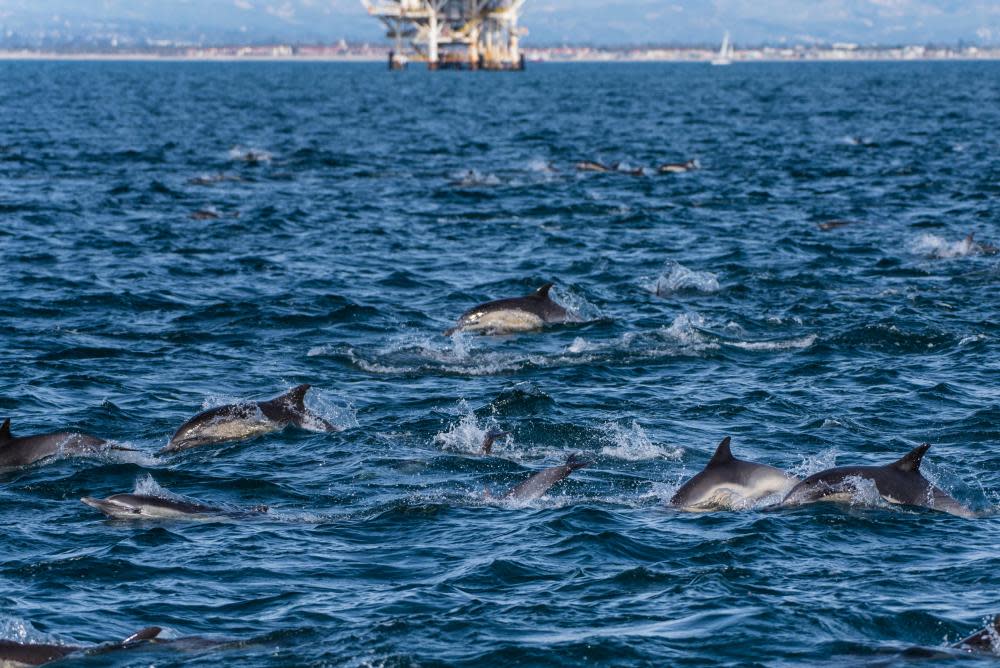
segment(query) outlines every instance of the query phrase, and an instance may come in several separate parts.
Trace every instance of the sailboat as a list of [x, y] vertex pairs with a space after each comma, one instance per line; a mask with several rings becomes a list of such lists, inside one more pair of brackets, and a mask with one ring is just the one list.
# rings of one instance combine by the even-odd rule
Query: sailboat
[[730, 41], [730, 34], [726, 30], [718, 55], [711, 60], [711, 64], [718, 66], [731, 64], [734, 51], [733, 47]]

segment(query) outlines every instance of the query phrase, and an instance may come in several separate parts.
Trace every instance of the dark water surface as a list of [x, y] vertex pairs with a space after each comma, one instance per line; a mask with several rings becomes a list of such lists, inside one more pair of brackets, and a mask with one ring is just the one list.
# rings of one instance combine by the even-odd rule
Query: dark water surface
[[[142, 453], [71, 459], [0, 474], [0, 636], [95, 644], [155, 623], [169, 635], [253, 640], [227, 651], [141, 650], [79, 660], [84, 665], [577, 665], [585, 660], [623, 665], [908, 665], [975, 628], [1000, 608], [1000, 341], [1000, 261], [961, 244], [965, 235], [1000, 244], [1000, 63], [532, 66], [525, 74], [385, 72], [382, 65], [0, 62], [0, 417], [11, 416], [15, 435], [76, 428], [140, 449]], [[976, 521], [882, 504], [822, 505], [777, 512], [676, 513], [664, 504], [728, 433], [737, 455], [807, 474], [837, 463], [886, 463], [929, 440], [926, 475], [986, 516]], [[334, 434], [290, 430], [249, 442], [156, 457], [177, 425], [203, 408], [240, 399], [264, 399], [302, 382], [314, 384], [307, 404], [347, 430]], [[588, 321], [535, 334], [503, 337], [441, 336], [463, 309], [486, 299], [523, 294], [552, 279], [557, 298]], [[77, 499], [133, 490], [136, 485], [235, 508], [267, 503], [269, 515], [247, 521], [131, 524], [106, 520]], [[490, 499], [574, 451], [595, 462], [537, 501], [521, 505]], [[669, 177], [576, 173], [574, 162], [592, 158], [639, 167], [697, 157], [703, 169]], [[514, 431], [488, 459], [473, 454], [491, 425]], [[821, 232], [818, 222], [846, 218], [859, 223]], [[955, 666], [996, 662], [951, 654]]]

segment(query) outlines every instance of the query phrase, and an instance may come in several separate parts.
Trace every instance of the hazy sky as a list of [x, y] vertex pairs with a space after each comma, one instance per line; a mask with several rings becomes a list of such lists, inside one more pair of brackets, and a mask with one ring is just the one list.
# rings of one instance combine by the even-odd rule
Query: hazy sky
[[[1000, 0], [618, 0], [527, 0], [522, 24], [530, 31], [525, 43], [717, 43], [727, 28], [738, 43], [837, 41], [886, 44], [939, 42], [1000, 43]], [[273, 38], [292, 41], [381, 40], [383, 31], [366, 13], [359, 0], [0, 0], [0, 30], [60, 30], [64, 35], [111, 26], [136, 31], [151, 37], [214, 41], [243, 37], [252, 42]]]

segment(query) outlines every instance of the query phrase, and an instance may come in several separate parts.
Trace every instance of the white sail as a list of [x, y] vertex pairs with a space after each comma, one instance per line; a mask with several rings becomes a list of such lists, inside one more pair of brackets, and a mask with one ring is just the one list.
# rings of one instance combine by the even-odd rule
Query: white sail
[[710, 62], [714, 65], [729, 65], [732, 61], [733, 52], [734, 52], [732, 44], [730, 42], [730, 34], [726, 30], [718, 55]]

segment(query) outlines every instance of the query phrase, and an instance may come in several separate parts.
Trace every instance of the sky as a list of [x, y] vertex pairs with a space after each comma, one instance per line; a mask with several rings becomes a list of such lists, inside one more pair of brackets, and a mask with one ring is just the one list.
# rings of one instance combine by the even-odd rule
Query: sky
[[[610, 45], [649, 44], [718, 44], [724, 31], [729, 30], [736, 45], [848, 42], [884, 45], [930, 43], [1000, 45], [1000, 0], [526, 0], [522, 22], [528, 31], [524, 45], [581, 44]], [[289, 42], [382, 41], [385, 35], [379, 23], [368, 16], [360, 0], [0, 0], [0, 35], [34, 33], [61, 39], [119, 31], [151, 39], [183, 40], [202, 43], [285, 41]]]

